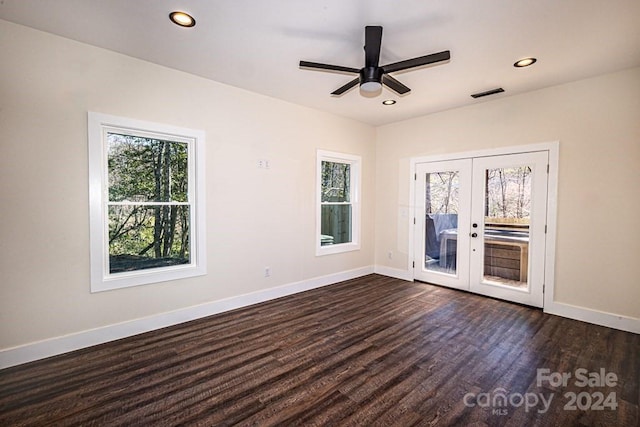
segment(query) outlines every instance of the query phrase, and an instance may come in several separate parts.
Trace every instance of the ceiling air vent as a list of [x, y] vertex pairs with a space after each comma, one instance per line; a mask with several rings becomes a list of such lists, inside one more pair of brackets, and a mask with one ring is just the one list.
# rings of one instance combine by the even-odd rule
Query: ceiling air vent
[[504, 89], [502, 88], [496, 88], [484, 92], [476, 93], [471, 95], [472, 98], [478, 98], [487, 96], [499, 93], [504, 92]]

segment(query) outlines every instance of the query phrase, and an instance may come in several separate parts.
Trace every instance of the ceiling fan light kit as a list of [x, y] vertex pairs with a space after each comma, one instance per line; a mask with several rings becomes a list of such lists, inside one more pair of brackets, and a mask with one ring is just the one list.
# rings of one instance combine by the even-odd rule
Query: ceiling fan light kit
[[371, 81], [369, 82], [365, 82], [360, 85], [360, 90], [361, 90], [368, 93], [374, 93], [380, 91], [382, 87], [382, 84], [376, 81]]
[[381, 90], [383, 85], [397, 93], [403, 95], [410, 92], [409, 88], [391, 76], [390, 73], [450, 60], [450, 54], [449, 50], [382, 66], [379, 65], [382, 35], [383, 28], [379, 26], [365, 26], [365, 65], [362, 69], [305, 61], [300, 61], [300, 67], [324, 71], [334, 71], [351, 74], [359, 74], [356, 78], [334, 91], [331, 95], [340, 96], [357, 85], [360, 85], [360, 90], [369, 95]]

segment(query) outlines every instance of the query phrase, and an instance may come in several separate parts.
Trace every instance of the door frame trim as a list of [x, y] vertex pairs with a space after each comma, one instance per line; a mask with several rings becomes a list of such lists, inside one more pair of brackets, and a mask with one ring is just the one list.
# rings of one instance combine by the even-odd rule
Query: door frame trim
[[559, 141], [552, 141], [543, 143], [493, 148], [489, 149], [411, 157], [410, 161], [409, 188], [409, 211], [411, 215], [408, 222], [408, 263], [407, 267], [412, 281], [415, 280], [415, 270], [413, 266], [415, 260], [414, 237], [414, 222], [417, 217], [417, 207], [415, 203], [415, 178], [417, 164], [422, 163], [492, 156], [524, 153], [542, 151], [547, 151], [549, 164], [547, 196], [547, 208], [546, 219], [547, 231], [545, 237], [545, 248], [546, 246], [543, 297], [543, 307], [552, 307], [554, 299], [556, 239], [557, 215], [558, 173], [559, 159]]

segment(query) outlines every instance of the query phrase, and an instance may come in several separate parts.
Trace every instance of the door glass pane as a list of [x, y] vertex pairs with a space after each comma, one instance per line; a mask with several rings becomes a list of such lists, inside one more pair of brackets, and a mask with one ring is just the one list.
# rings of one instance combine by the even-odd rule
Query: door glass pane
[[457, 263], [457, 240], [459, 196], [459, 171], [446, 171], [448, 172], [427, 173], [425, 187], [426, 214], [425, 221], [425, 252], [424, 269], [455, 275]]
[[531, 190], [532, 168], [528, 166], [505, 168], [487, 169], [485, 175], [484, 249], [484, 281], [496, 284], [517, 288], [528, 289], [529, 232], [531, 201]]

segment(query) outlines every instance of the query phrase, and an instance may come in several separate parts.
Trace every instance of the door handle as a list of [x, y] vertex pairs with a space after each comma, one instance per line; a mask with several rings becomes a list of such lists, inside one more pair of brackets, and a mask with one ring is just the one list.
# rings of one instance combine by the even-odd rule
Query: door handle
[[478, 236], [477, 233], [476, 234], [475, 232], [471, 234], [472, 239], [473, 238], [476, 238]]

